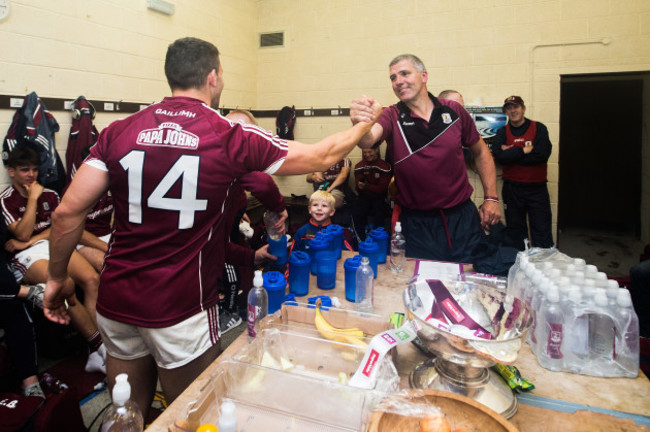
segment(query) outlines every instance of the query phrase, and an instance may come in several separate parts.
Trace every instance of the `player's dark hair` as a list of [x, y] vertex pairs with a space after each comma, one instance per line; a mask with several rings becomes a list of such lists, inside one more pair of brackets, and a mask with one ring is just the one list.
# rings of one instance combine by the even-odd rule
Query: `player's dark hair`
[[165, 62], [165, 74], [169, 85], [172, 90], [186, 90], [192, 88], [201, 88], [205, 83], [206, 78], [213, 69], [219, 72], [219, 52], [215, 45], [197, 38], [188, 37], [177, 40], [169, 45], [166, 55]]
[[40, 160], [40, 156], [35, 150], [30, 147], [24, 145], [14, 148], [9, 154], [7, 159], [6, 164], [9, 167], [15, 168], [23, 166], [40, 166], [41, 162]]

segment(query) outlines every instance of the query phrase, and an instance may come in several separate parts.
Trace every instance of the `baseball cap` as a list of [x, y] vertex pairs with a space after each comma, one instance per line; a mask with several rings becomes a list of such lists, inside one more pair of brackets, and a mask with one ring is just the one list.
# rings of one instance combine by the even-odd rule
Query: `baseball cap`
[[503, 105], [502, 110], [505, 111], [505, 109], [508, 104], [515, 104], [523, 106], [525, 106], [523, 99], [519, 96], [513, 95], [514, 96], [510, 96], [505, 99]]

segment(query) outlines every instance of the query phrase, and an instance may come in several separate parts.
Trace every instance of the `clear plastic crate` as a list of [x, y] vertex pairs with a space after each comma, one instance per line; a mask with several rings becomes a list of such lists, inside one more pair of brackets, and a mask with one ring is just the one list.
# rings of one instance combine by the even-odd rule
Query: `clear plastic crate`
[[[309, 334], [294, 333], [274, 328], [267, 328], [251, 343], [234, 355], [235, 360], [283, 370], [288, 373], [299, 374], [329, 381], [345, 384], [355, 373], [364, 357], [366, 349], [360, 346], [325, 339]], [[399, 390], [399, 376], [390, 356], [386, 356], [380, 364], [376, 382], [372, 389], [390, 393], [394, 393]]]
[[186, 410], [170, 429], [177, 432], [195, 431], [200, 425], [208, 423], [217, 425], [219, 416], [219, 407], [223, 400], [228, 399], [235, 403], [238, 422], [238, 431], [243, 432], [265, 431], [270, 432], [305, 432], [356, 431], [365, 430], [371, 412], [387, 394], [374, 390], [363, 390], [325, 379], [290, 373], [280, 370], [243, 362], [230, 360], [221, 362], [217, 367], [208, 384], [202, 390], [198, 398], [187, 406]]

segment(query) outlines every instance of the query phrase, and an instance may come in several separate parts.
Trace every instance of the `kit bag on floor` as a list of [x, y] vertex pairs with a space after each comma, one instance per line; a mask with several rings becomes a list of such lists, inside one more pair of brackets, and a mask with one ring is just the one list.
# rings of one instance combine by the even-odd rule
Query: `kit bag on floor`
[[87, 430], [84, 425], [76, 391], [70, 388], [65, 388], [59, 393], [47, 393], [47, 398], [45, 402], [38, 412], [35, 431], [42, 432], [58, 432], [62, 431], [71, 432], [83, 432]]
[[36, 396], [23, 396], [12, 393], [0, 393], [0, 432], [11, 432], [18, 431], [23, 432], [39, 430], [35, 426], [39, 409], [44, 403], [43, 398]]

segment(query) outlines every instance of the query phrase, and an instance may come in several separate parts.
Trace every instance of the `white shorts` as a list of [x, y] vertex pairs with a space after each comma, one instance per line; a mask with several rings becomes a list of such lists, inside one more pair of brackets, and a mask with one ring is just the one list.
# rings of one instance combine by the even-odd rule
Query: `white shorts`
[[[106, 243], [108, 243], [110, 239], [111, 234], [110, 233], [105, 235], [97, 238], [100, 238], [98, 239]], [[86, 246], [82, 244], [78, 244], [76, 247], [77, 252], [78, 251]]]
[[108, 353], [113, 357], [123, 360], [132, 360], [151, 355], [159, 367], [166, 369], [174, 369], [185, 365], [197, 358], [219, 341], [218, 318], [218, 306], [216, 305], [172, 326], [163, 328], [147, 328], [123, 323], [106, 318], [97, 313], [98, 326]]
[[17, 282], [22, 281], [27, 271], [32, 264], [40, 260], [49, 260], [49, 240], [40, 240], [32, 245], [28, 248], [21, 251], [14, 255], [10, 262], [10, 265]]

